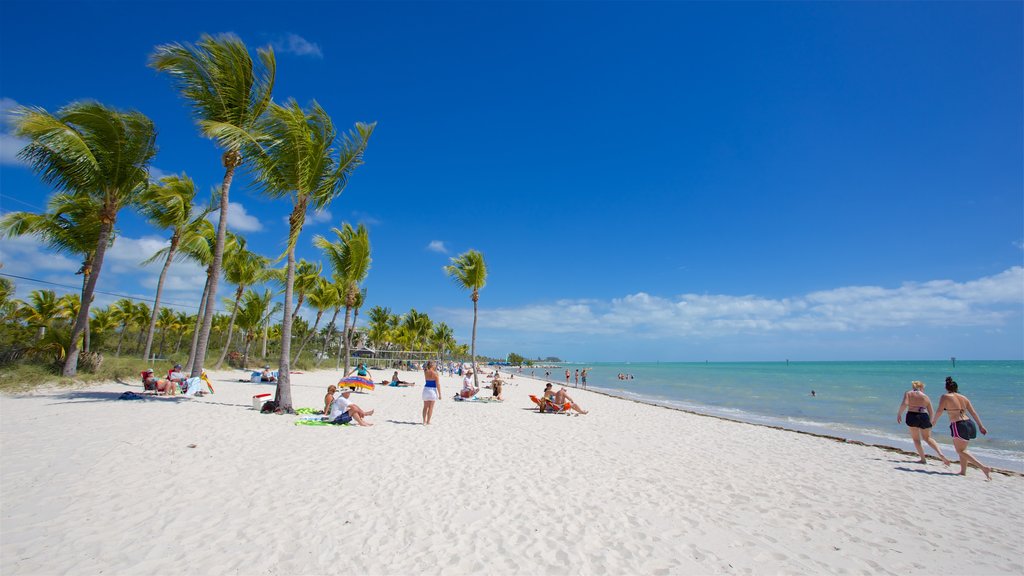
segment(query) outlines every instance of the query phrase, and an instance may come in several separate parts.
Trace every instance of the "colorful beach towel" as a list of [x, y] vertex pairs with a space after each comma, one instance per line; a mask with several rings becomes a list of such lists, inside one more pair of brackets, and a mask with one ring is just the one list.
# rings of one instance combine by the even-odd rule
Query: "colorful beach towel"
[[299, 408], [295, 410], [295, 414], [318, 414], [318, 415], [322, 414], [322, 411], [315, 408]]

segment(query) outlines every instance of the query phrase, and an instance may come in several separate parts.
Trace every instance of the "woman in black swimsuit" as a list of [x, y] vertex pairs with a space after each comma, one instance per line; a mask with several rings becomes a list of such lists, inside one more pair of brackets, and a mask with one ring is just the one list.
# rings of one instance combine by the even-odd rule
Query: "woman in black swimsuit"
[[960, 459], [961, 470], [960, 475], [966, 475], [968, 463], [972, 463], [981, 469], [985, 475], [987, 480], [991, 480], [991, 469], [985, 466], [967, 451], [969, 441], [977, 436], [974, 422], [964, 413], [969, 413], [977, 423], [977, 428], [984, 436], [987, 432], [978, 415], [967, 397], [958, 393], [958, 385], [951, 377], [947, 377], [945, 387], [948, 392], [941, 397], [938, 409], [932, 417], [931, 421], [933, 425], [937, 422], [943, 411], [947, 411], [950, 422], [950, 429], [954, 445]]
[[944, 465], [948, 467], [950, 463], [941, 451], [937, 443], [930, 435], [932, 426], [931, 419], [933, 412], [933, 408], [929, 398], [923, 391], [925, 384], [920, 381], [912, 381], [912, 390], [905, 393], [897, 415], [897, 423], [901, 422], [904, 409], [906, 409], [906, 422], [916, 449], [920, 457], [919, 462], [923, 464], [927, 463], [922, 444], [922, 439], [938, 454]]

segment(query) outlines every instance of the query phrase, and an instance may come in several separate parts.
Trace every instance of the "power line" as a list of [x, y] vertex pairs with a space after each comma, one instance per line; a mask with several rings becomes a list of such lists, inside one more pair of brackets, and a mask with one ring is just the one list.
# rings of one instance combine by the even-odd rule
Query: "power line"
[[[0, 272], [0, 276], [2, 276], [42, 284], [56, 286], [73, 290], [80, 290], [80, 286], [72, 286], [50, 281], [37, 279], [6, 273]], [[152, 302], [152, 299], [147, 299], [129, 295], [98, 290], [94, 290], [94, 293], [117, 297], [147, 303]], [[161, 305], [173, 306], [190, 310], [195, 308], [198, 312], [199, 305], [185, 304], [166, 301], [162, 300]], [[215, 306], [215, 311], [227, 313], [227, 310]]]

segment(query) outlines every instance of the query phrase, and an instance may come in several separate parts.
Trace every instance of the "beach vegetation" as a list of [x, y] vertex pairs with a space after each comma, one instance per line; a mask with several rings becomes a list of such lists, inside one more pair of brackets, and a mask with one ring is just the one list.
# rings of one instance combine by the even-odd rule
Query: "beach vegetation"
[[156, 152], [154, 124], [140, 112], [121, 112], [95, 102], [73, 102], [54, 114], [37, 107], [21, 107], [14, 112], [15, 134], [30, 141], [18, 154], [45, 183], [54, 185], [58, 190], [72, 195], [76, 206], [93, 205], [77, 211], [98, 219], [98, 232], [91, 258], [91, 273], [81, 297], [82, 304], [71, 329], [70, 342], [63, 368], [63, 375], [70, 377], [77, 373], [80, 348], [78, 341], [86, 330], [89, 312], [106, 250], [111, 243], [118, 214], [122, 208], [136, 204], [140, 195], [147, 188], [149, 163]]
[[[160, 44], [150, 56], [149, 66], [167, 75], [191, 109], [201, 135], [215, 140], [220, 149], [223, 178], [206, 205], [198, 205], [195, 183], [183, 172], [153, 180], [148, 169], [156, 150], [155, 126], [139, 112], [122, 112], [94, 102], [73, 102], [53, 114], [36, 107], [20, 107], [13, 116], [14, 134], [29, 141], [19, 155], [54, 190], [43, 213], [11, 212], [0, 218], [0, 237], [33, 236], [54, 251], [80, 259], [81, 292], [59, 295], [52, 290], [37, 290], [18, 300], [12, 280], [0, 277], [0, 387], [13, 378], [26, 385], [56, 384], [138, 376], [140, 357], [148, 363], [182, 363], [192, 376], [198, 375], [209, 355], [218, 354], [217, 369], [229, 358], [234, 366], [279, 355], [278, 403], [286, 410], [291, 409], [289, 368], [310, 369], [332, 356], [349, 368], [353, 349], [359, 346], [419, 358], [428, 350], [441, 359], [475, 359], [476, 303], [487, 272], [480, 254], [472, 250], [453, 263], [453, 278], [474, 292], [473, 346], [458, 343], [450, 326], [414, 309], [400, 315], [381, 305], [370, 308], [367, 328], [356, 328], [367, 297], [364, 285], [371, 265], [370, 234], [364, 225], [341, 224], [330, 239], [318, 236], [315, 241], [333, 270], [327, 279], [321, 261], [295, 260], [294, 249], [307, 215], [324, 209], [341, 194], [362, 158], [376, 124], [356, 123], [351, 130], [339, 133], [328, 115], [315, 101], [305, 110], [293, 101], [275, 105], [270, 99], [277, 71], [272, 49], [257, 50], [254, 58], [237, 36], [202, 36], [196, 44]], [[154, 228], [167, 231], [166, 244], [139, 264], [161, 266], [152, 299], [123, 296], [105, 306], [93, 306], [105, 253], [116, 242], [116, 220], [123, 207], [134, 210]], [[257, 188], [267, 196], [292, 200], [286, 249], [281, 268], [271, 268], [272, 259], [248, 250], [245, 237], [227, 230], [229, 192], [237, 169], [249, 165]], [[206, 277], [198, 305], [186, 311], [162, 304], [165, 285], [173, 264], [187, 259], [206, 269]], [[226, 314], [216, 311], [219, 278], [235, 287], [232, 297], [222, 299]], [[312, 324], [298, 314], [306, 302], [317, 311]], [[330, 309], [332, 319], [322, 328], [322, 319]], [[337, 324], [342, 307], [346, 311], [340, 329]], [[280, 293], [265, 287], [277, 282]]]
[[276, 74], [276, 62], [273, 49], [268, 47], [257, 50], [257, 63], [253, 60], [246, 45], [235, 35], [224, 34], [216, 37], [204, 35], [197, 44], [174, 43], [157, 46], [150, 58], [150, 66], [171, 76], [183, 97], [189, 102], [202, 134], [217, 141], [223, 150], [221, 159], [225, 172], [219, 192], [219, 218], [208, 278], [206, 301], [201, 304], [202, 321], [192, 353], [190, 376], [199, 377], [204, 363], [212, 322], [226, 239], [230, 189], [236, 169], [243, 165], [242, 147], [253, 143], [255, 125], [270, 106]]

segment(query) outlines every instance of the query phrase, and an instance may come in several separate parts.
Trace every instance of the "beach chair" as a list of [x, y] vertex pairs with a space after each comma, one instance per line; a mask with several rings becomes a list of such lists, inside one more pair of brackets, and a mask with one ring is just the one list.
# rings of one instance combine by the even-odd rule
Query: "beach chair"
[[147, 371], [140, 372], [140, 377], [143, 385], [144, 391], [149, 391], [156, 392], [156, 387], [155, 383], [149, 383], [146, 376], [150, 373]]
[[537, 405], [540, 412], [548, 412], [558, 414], [563, 413], [567, 413], [571, 406], [571, 402], [566, 402], [562, 405], [559, 405], [549, 400], [536, 397], [535, 395], [530, 395], [531, 400]]

